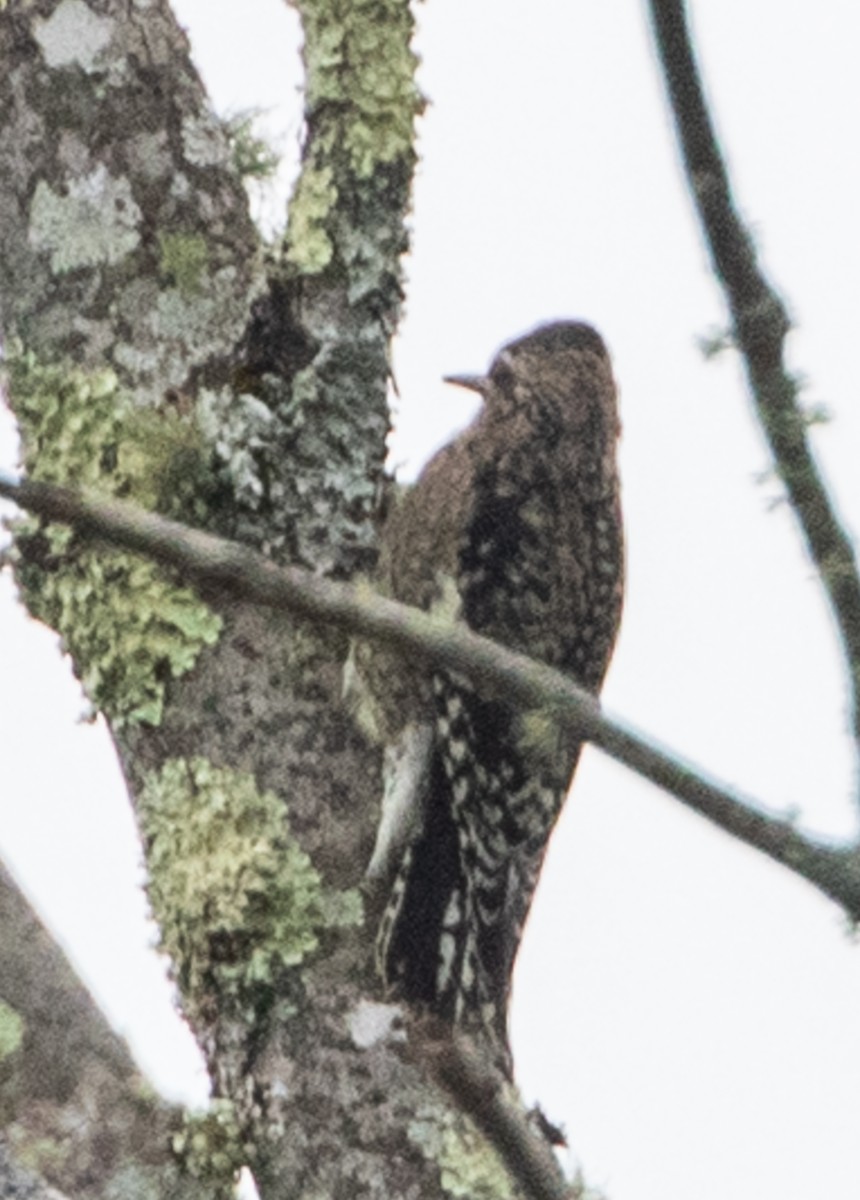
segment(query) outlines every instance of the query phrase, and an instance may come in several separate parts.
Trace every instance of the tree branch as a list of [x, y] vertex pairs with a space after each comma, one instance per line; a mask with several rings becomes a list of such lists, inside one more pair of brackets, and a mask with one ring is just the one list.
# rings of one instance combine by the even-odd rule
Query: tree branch
[[[213, 1190], [183, 1172], [171, 1144], [184, 1128], [182, 1111], [157, 1096], [145, 1083], [123, 1040], [114, 1032], [48, 930], [43, 925], [7, 869], [0, 862], [0, 1023], [4, 1031], [0, 1076], [0, 1111], [3, 1127], [0, 1137], [0, 1196], [47, 1196], [34, 1179], [27, 1191], [15, 1184], [15, 1166], [26, 1166], [69, 1196], [103, 1200], [116, 1195], [117, 1179], [132, 1172], [139, 1183], [139, 1194], [168, 1195], [177, 1200], [207, 1200]], [[230, 1185], [230, 1169], [223, 1172], [224, 1187]]]
[[20, 482], [0, 471], [0, 494], [44, 517], [73, 525], [79, 532], [169, 564], [210, 587], [229, 592], [266, 607], [286, 610], [392, 646], [396, 649], [466, 675], [478, 688], [524, 707], [543, 707], [572, 724], [581, 737], [675, 796], [727, 832], [800, 875], [841, 906], [852, 919], [860, 921], [860, 844], [837, 846], [816, 841], [798, 832], [789, 818], [769, 814], [751, 798], [712, 779], [697, 768], [619, 720], [602, 712], [596, 699], [559, 672], [456, 625], [381, 596], [366, 585], [345, 585], [296, 568], [281, 568], [247, 548], [118, 501], [105, 503], [69, 489], [38, 482]]
[[505, 1092], [505, 1081], [465, 1037], [451, 1033], [450, 1029], [433, 1020], [424, 1020], [412, 1024], [410, 1042], [426, 1067], [488, 1139], [523, 1192], [533, 1200], [580, 1200], [587, 1192], [580, 1183], [568, 1183], [547, 1141], [533, 1128], [522, 1109], [510, 1101]]
[[799, 382], [785, 369], [784, 342], [791, 325], [783, 303], [759, 267], [754, 244], [735, 206], [731, 186], [704, 97], [690, 39], [683, 0], [649, 0], [650, 15], [690, 192], [694, 201], [715, 271], [731, 314], [735, 341], [742, 355], [757, 415], [802, 531], [805, 545], [821, 579], [838, 631], [849, 677], [854, 741], [860, 753], [860, 578], [852, 543], [839, 521], [825, 481], [812, 453], [807, 434], [808, 420], [799, 402]]

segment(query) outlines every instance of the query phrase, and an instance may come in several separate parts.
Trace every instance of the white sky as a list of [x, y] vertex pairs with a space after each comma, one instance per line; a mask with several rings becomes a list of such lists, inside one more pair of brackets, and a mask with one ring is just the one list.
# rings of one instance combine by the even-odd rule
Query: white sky
[[[433, 102], [422, 124], [407, 316], [395, 355], [401, 397], [393, 454], [408, 477], [471, 411], [462, 393], [440, 384], [445, 371], [482, 370], [499, 344], [547, 317], [585, 317], [601, 328], [611, 348], [622, 393], [622, 465], [629, 548], [629, 584], [624, 629], [604, 697], [606, 706], [772, 806], [797, 805], [807, 827], [840, 836], [851, 831], [855, 767], [846, 738], [841, 670], [824, 604], [776, 485], [754, 481], [767, 464], [734, 358], [704, 363], [694, 339], [724, 319], [683, 190], [640, 4], [565, 4], [557, 0], [440, 0], [419, 6], [423, 87]], [[722, 835], [619, 767], [589, 752], [557, 833], [520, 962], [513, 1017], [515, 1051], [522, 1084], [566, 1130], [589, 1179], [616, 1200], [856, 1199], [860, 1185], [856, 1133], [860, 1116], [860, 956], [837, 911], [811, 889]], [[853, 359], [860, 305], [860, 169], [857, 155], [859, 10], [853, 0], [799, 6], [773, 0], [699, 0], [692, 5], [701, 53], [742, 205], [796, 320], [792, 360], [809, 378], [809, 400], [825, 402], [835, 418], [816, 440], [849, 527], [860, 518], [860, 416]], [[202, 1079], [174, 1024], [155, 960], [145, 953], [139, 864], [118, 772], [102, 728], [76, 725], [81, 700], [50, 634], [27, 621], [13, 604], [7, 579], [0, 590], [0, 738], [5, 787], [0, 798], [0, 848], [154, 1078], [173, 1094], [201, 1095]], [[301, 130], [296, 16], [280, 0], [177, 2], [218, 107], [270, 106], [268, 122], [293, 160]], [[0, 428], [0, 460], [11, 466], [14, 453], [9, 425]]]

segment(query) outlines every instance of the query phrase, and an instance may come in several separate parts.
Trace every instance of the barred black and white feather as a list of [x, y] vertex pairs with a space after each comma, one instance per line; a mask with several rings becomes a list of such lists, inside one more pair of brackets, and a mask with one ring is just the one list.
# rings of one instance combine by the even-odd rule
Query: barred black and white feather
[[[623, 543], [615, 449], [619, 430], [614, 379], [604, 342], [591, 327], [574, 321], [548, 324], [502, 348], [485, 377], [452, 377], [451, 381], [481, 392], [485, 404], [473, 425], [435, 456], [385, 527], [381, 563], [382, 584], [392, 596], [427, 609], [442, 603], [472, 629], [563, 671], [594, 693], [600, 690], [620, 621], [623, 583]], [[518, 712], [498, 699], [481, 696], [464, 678], [444, 672], [425, 675], [399, 663], [375, 682], [391, 746], [393, 771], [386, 789], [411, 808], [411, 825], [381, 924], [378, 947], [380, 968], [391, 991], [477, 1034], [505, 1070], [510, 1069], [506, 1024], [511, 973], [540, 867], [581, 750], [578, 739], [542, 714]], [[381, 843], [374, 859], [386, 856]]]

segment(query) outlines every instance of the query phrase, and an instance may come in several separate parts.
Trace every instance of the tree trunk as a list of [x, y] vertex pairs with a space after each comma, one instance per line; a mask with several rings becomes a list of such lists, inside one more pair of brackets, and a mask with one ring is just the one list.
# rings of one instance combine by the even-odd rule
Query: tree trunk
[[[225, 128], [213, 114], [166, 0], [10, 0], [0, 15], [0, 290], [9, 387], [30, 477], [92, 486], [242, 540], [274, 557], [342, 577], [372, 566], [385, 451], [388, 344], [397, 322], [418, 97], [413, 81], [412, 18], [405, 0], [304, 0], [307, 137], [284, 243], [267, 261], [251, 220]], [[18, 523], [14, 560], [22, 597], [32, 613], [58, 628], [92, 703], [105, 714], [118, 746], [146, 852], [152, 903], [188, 1019], [204, 1051], [219, 1104], [178, 1146], [204, 1194], [221, 1195], [239, 1164], [250, 1164], [264, 1200], [290, 1196], [440, 1196], [466, 1178], [477, 1195], [483, 1178], [501, 1180], [498, 1165], [415, 1066], [403, 1059], [397, 1008], [384, 1003], [371, 967], [373, 923], [365, 918], [359, 888], [379, 817], [379, 754], [355, 731], [340, 701], [345, 639], [260, 611], [222, 591], [196, 595], [169, 574], [129, 555], [92, 548], [59, 528], [28, 519]], [[109, 1180], [86, 1183], [42, 1160], [40, 1174], [77, 1196], [108, 1195]], [[30, 955], [13, 928], [3, 952]], [[122, 1194], [145, 1194], [144, 1178]], [[0, 999], [16, 1008], [5, 984]]]

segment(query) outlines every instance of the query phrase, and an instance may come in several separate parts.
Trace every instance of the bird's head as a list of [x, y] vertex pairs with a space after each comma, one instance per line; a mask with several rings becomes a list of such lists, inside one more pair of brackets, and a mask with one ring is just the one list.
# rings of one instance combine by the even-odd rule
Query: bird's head
[[481, 393], [489, 410], [496, 410], [500, 416], [539, 408], [556, 416], [567, 429], [576, 430], [588, 425], [609, 428], [618, 433], [616, 394], [609, 356], [604, 341], [592, 326], [579, 321], [558, 321], [542, 325], [503, 346], [496, 355], [486, 375], [448, 375], [444, 381]]

